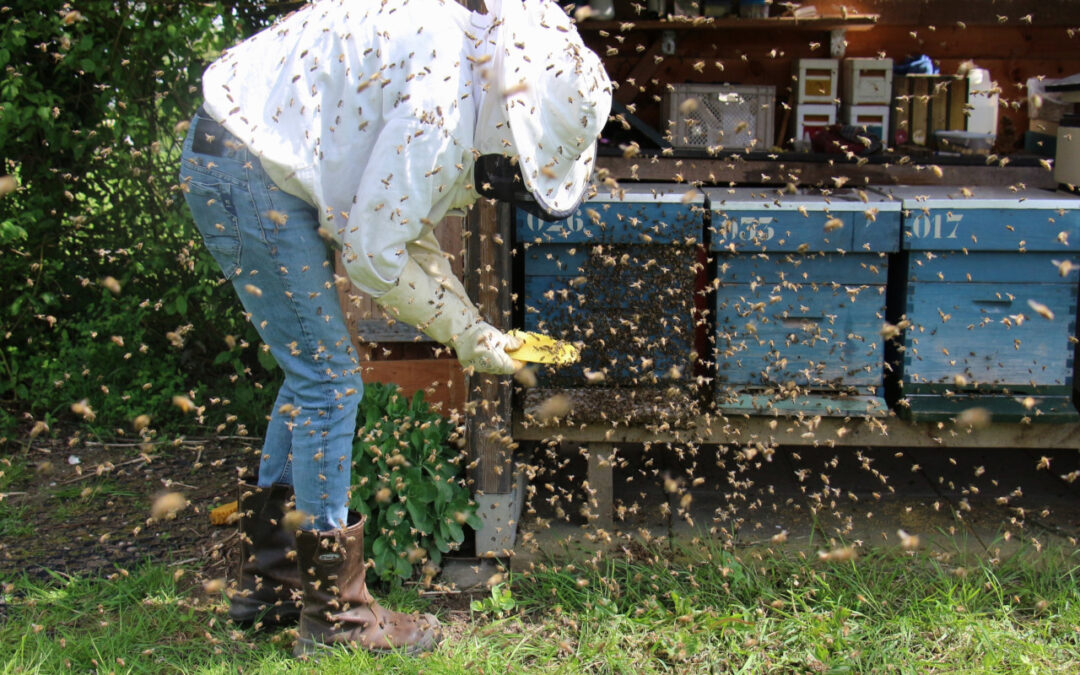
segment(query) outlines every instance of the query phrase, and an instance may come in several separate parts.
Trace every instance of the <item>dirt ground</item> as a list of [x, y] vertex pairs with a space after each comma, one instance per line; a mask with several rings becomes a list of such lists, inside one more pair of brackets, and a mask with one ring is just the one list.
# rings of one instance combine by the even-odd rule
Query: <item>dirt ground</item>
[[[4, 491], [8, 494], [0, 508], [0, 578], [8, 579], [23, 573], [37, 579], [50, 579], [49, 569], [64, 574], [106, 575], [131, 568], [147, 558], [169, 564], [200, 563], [208, 578], [224, 577], [235, 559], [236, 526], [213, 526], [208, 518], [211, 509], [236, 497], [238, 469], [254, 466], [254, 451], [248, 444], [213, 441], [156, 448], [146, 455], [134, 444], [87, 444], [70, 449], [61, 444], [35, 443], [31, 448], [7, 456], [13, 465], [0, 467], [15, 478]], [[182, 494], [189, 504], [172, 519], [150, 523], [152, 505], [160, 495], [170, 492]]]
[[[1072, 451], [988, 451], [892, 450], [874, 453], [874, 466], [890, 476], [888, 488], [868, 474], [851, 453], [805, 449], [782, 449], [774, 459], [741, 476], [744, 486], [733, 492], [727, 470], [712, 468], [709, 482], [692, 490], [695, 524], [742, 547], [768, 541], [777, 532], [788, 532], [790, 542], [815, 543], [836, 536], [888, 543], [899, 529], [941, 537], [943, 548], [963, 536], [985, 549], [1004, 532], [1075, 546], [1080, 537], [1080, 469], [1080, 454]], [[205, 579], [233, 579], [238, 547], [236, 526], [212, 526], [208, 515], [212, 508], [236, 498], [238, 475], [254, 480], [257, 444], [249, 439], [221, 439], [156, 447], [146, 456], [135, 443], [86, 443], [73, 447], [36, 439], [32, 446], [0, 454], [0, 468], [10, 480], [0, 481], [0, 549], [0, 581], [24, 574], [46, 581], [56, 573], [107, 576], [131, 569], [145, 559], [170, 565], [193, 564], [201, 573], [184, 578], [193, 584]], [[617, 505], [628, 512], [616, 520], [617, 531], [692, 534], [683, 520], [659, 518], [665, 497], [658, 481], [643, 472], [641, 459], [631, 455], [627, 470], [616, 471]], [[561, 508], [549, 499], [536, 498], [523, 513], [515, 561], [518, 568], [560, 549], [562, 543], [585, 536], [582, 517], [556, 517]], [[586, 467], [582, 458], [572, 454], [532, 482], [568, 496], [580, 491]], [[179, 492], [189, 503], [171, 520], [151, 521], [152, 504], [166, 492]], [[449, 611], [468, 608], [469, 592], [432, 597]], [[457, 562], [472, 565], [473, 542], [467, 539], [456, 555]], [[815, 493], [835, 495], [813, 515]], [[813, 489], [809, 484], [819, 479], [828, 482]], [[702, 461], [704, 471], [713, 461]]]

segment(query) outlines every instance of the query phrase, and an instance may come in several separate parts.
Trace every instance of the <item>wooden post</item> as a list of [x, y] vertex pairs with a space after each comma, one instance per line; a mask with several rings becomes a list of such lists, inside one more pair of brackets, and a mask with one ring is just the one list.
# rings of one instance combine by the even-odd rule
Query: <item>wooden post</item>
[[[515, 483], [513, 453], [516, 446], [511, 436], [511, 378], [475, 373], [468, 380], [468, 407], [467, 440], [470, 453], [469, 480], [485, 526], [476, 536], [477, 555], [507, 556], [514, 543], [522, 495], [514, 493]], [[510, 238], [510, 207], [505, 204], [494, 205], [484, 199], [476, 203], [466, 220], [465, 287], [484, 319], [503, 330], [510, 329], [510, 292], [511, 274], [509, 242]]]
[[611, 531], [613, 527], [613, 494], [614, 490], [613, 477], [614, 444], [610, 443], [592, 442], [587, 445], [588, 457], [588, 469], [587, 478], [590, 495], [588, 501], [590, 510], [595, 517], [591, 524], [596, 528]]
[[[510, 327], [510, 256], [508, 247], [510, 210], [508, 204], [493, 205], [483, 199], [475, 205], [467, 218], [466, 261], [465, 283], [467, 292], [480, 310], [482, 317], [496, 327], [507, 331]], [[512, 444], [509, 437], [510, 415], [510, 379], [505, 377], [474, 373], [469, 379], [468, 399], [470, 407], [476, 409], [469, 421], [469, 443], [472, 451], [471, 476], [474, 491], [480, 493], [509, 493], [512, 486]]]

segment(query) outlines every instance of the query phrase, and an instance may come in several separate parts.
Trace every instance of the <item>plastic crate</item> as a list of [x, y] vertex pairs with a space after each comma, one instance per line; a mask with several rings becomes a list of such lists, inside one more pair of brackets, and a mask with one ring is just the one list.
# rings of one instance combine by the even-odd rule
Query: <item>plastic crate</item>
[[665, 96], [664, 109], [671, 127], [672, 145], [675, 149], [744, 149], [766, 150], [774, 145], [774, 123], [776, 87], [762, 85], [674, 84]]

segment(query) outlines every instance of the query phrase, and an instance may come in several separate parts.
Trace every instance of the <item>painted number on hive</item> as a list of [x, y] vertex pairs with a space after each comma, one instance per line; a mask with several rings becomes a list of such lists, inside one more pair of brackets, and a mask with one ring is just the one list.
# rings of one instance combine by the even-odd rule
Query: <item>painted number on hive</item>
[[944, 221], [941, 212], [931, 216], [926, 213], [913, 218], [910, 228], [911, 234], [918, 239], [957, 239], [958, 226], [963, 218], [963, 214], [945, 213]]
[[546, 235], [552, 237], [557, 237], [566, 233], [579, 233], [585, 230], [585, 221], [580, 212], [569, 218], [564, 220], [553, 222], [547, 222], [542, 220], [531, 214], [525, 214], [525, 222], [527, 231], [533, 234], [540, 235]]
[[732, 219], [725, 219], [721, 228], [720, 235], [722, 240], [735, 240], [745, 242], [758, 242], [771, 240], [775, 235], [775, 230], [771, 224], [776, 220], [772, 217], [765, 217], [743, 216], [736, 221]]

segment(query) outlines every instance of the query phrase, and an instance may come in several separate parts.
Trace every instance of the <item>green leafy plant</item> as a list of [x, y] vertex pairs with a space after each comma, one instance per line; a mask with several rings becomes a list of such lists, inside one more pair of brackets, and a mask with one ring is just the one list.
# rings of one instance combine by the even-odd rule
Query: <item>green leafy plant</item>
[[471, 611], [489, 614], [495, 614], [499, 619], [513, 611], [517, 605], [509, 585], [505, 583], [497, 583], [492, 586], [490, 593], [490, 597], [482, 600], [473, 600], [470, 605]]
[[[257, 344], [257, 336], [232, 291], [220, 287], [221, 273], [203, 245], [177, 185], [178, 161], [187, 122], [200, 102], [199, 85], [204, 67], [225, 48], [267, 24], [276, 12], [291, 9], [295, 3], [205, 2], [110, 0], [44, 1], [0, 8], [0, 176], [17, 189], [0, 197], [0, 435], [25, 426], [24, 415], [113, 429], [129, 425], [132, 412], [147, 413], [162, 430], [219, 424], [231, 417], [250, 421], [257, 434], [275, 393], [261, 350], [236, 350], [234, 343]], [[193, 398], [229, 400], [231, 408], [196, 418], [172, 407], [172, 394], [198, 392]], [[72, 414], [70, 405], [86, 398], [94, 419]]]
[[371, 383], [366, 385], [358, 416], [358, 439], [354, 445], [353, 462], [353, 491], [350, 506], [368, 517], [365, 529], [365, 555], [374, 560], [374, 572], [380, 579], [404, 581], [413, 577], [417, 566], [439, 566], [443, 555], [458, 547], [465, 538], [464, 526], [480, 528], [482, 524], [468, 490], [461, 482], [463, 455], [448, 442], [452, 426], [446, 419], [431, 410], [420, 391], [411, 400], [400, 394], [396, 386]]

